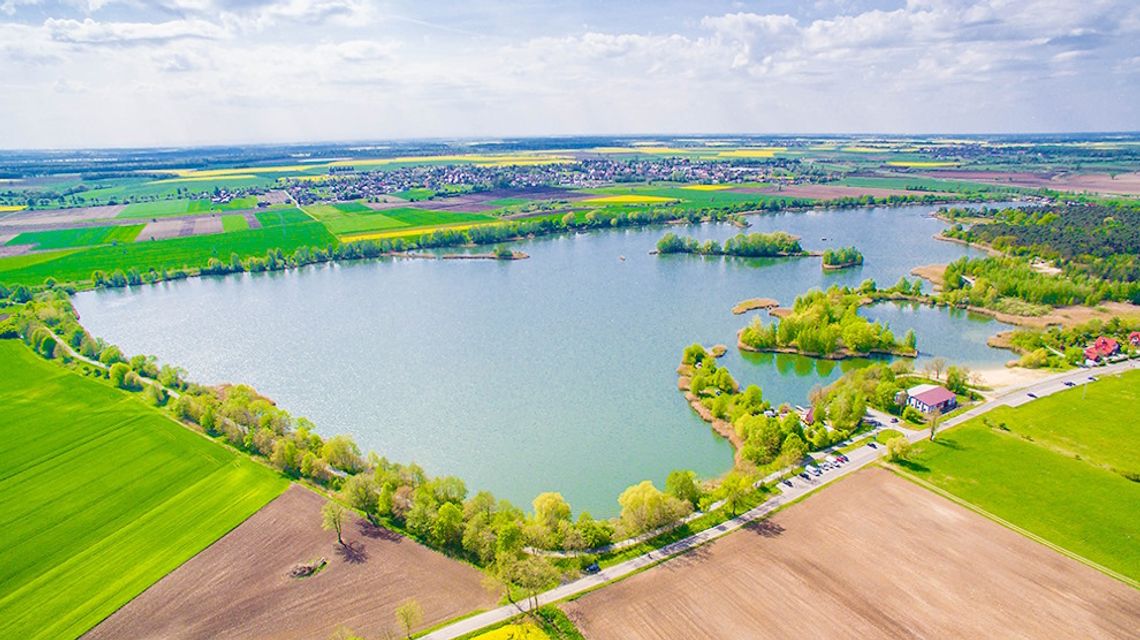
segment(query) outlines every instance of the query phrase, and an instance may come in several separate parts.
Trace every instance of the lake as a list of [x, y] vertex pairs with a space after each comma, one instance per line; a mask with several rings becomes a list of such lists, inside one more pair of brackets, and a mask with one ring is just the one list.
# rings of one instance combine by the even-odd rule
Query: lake
[[[788, 305], [807, 288], [857, 284], [868, 277], [887, 287], [918, 265], [947, 262], [974, 251], [931, 238], [945, 225], [930, 216], [934, 206], [906, 207], [830, 210], [750, 216], [751, 231], [786, 231], [799, 235], [806, 249], [856, 245], [866, 257], [864, 266], [838, 272], [821, 272], [819, 258], [751, 259], [648, 254], [666, 231], [722, 240], [741, 231], [729, 224], [609, 230], [544, 238], [516, 244], [532, 258], [520, 261], [386, 259], [314, 266], [284, 272], [199, 278], [128, 289], [82, 292], [73, 299], [86, 327], [132, 354], [147, 353], [185, 368], [196, 382], [246, 382], [296, 415], [311, 418], [323, 434], [349, 433], [363, 446], [393, 460], [419, 462], [429, 473], [459, 475], [472, 491], [485, 488], [526, 508], [539, 491], [560, 491], [576, 509], [604, 517], [618, 513], [617, 496], [627, 486], [648, 478], [660, 486], [671, 469], [686, 468], [711, 477], [731, 468], [732, 449], [693, 414], [676, 388], [675, 370], [684, 347], [694, 342], [731, 346], [722, 361], [742, 384], [757, 383], [771, 402], [804, 403], [811, 389], [865, 363], [821, 361], [791, 355], [743, 354], [735, 349], [735, 334], [752, 316], [733, 316], [730, 308], [743, 298], [773, 297]], [[888, 321], [898, 335], [914, 327], [922, 359], [937, 356], [975, 368], [999, 366], [1013, 356], [985, 346], [985, 337], [1009, 327], [975, 314], [911, 305], [881, 304], [861, 310], [867, 317]]]

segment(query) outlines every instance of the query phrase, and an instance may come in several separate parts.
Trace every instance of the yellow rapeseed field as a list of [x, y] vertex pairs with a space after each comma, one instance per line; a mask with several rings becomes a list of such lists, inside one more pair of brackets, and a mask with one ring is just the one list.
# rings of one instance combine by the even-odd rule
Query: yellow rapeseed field
[[688, 185], [681, 187], [682, 189], [698, 191], [715, 191], [726, 190], [732, 188], [732, 185], [713, 184], [696, 184], [692, 185]]
[[532, 623], [528, 622], [521, 624], [514, 624], [506, 625], [476, 636], [473, 640], [549, 640], [549, 636]]
[[587, 204], [643, 204], [671, 202], [676, 199], [667, 197], [646, 195], [629, 194], [627, 195], [617, 195], [592, 198], [581, 201]]
[[0, 213], [6, 213], [10, 212], [21, 211], [27, 207], [24, 205], [0, 205]]

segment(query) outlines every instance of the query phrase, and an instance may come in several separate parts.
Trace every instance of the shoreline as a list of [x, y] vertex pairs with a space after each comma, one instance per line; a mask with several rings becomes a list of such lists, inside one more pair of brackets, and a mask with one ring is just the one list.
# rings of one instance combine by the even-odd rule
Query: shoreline
[[771, 347], [761, 348], [753, 347], [742, 342], [741, 338], [744, 328], [737, 332], [737, 346], [739, 350], [754, 353], [780, 353], [798, 355], [810, 358], [837, 361], [853, 358], [868, 358], [876, 356], [888, 356], [915, 359], [918, 355], [917, 350], [914, 354], [885, 350], [871, 350], [867, 352], [861, 352], [853, 351], [845, 347], [835, 352], [826, 354], [817, 354], [806, 352], [794, 347]]
[[732, 307], [732, 313], [735, 315], [742, 315], [750, 311], [766, 309], [770, 310], [778, 308], [780, 304], [778, 300], [771, 298], [760, 297], [742, 300]]

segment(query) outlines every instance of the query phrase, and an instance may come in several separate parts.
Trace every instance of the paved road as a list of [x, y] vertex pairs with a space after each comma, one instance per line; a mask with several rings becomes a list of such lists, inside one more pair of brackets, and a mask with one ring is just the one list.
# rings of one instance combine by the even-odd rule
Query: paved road
[[[605, 569], [596, 574], [583, 577], [541, 594], [538, 598], [539, 605], [555, 602], [597, 587], [716, 539], [764, 517], [781, 507], [802, 497], [877, 460], [885, 454], [885, 447], [863, 446], [848, 453], [849, 462], [808, 480], [797, 476], [788, 483], [779, 485], [782, 493], [733, 519], [662, 548]], [[1140, 367], [1137, 361], [1129, 361], [1091, 370], [1081, 369], [1052, 376], [1029, 385], [1009, 390], [970, 410], [944, 421], [939, 430], [950, 428], [998, 406], [1018, 406], [1032, 400], [1028, 393], [1041, 397], [1069, 388], [1064, 382], [1070, 382], [1077, 386], [1090, 383], [1090, 376], [1108, 375]], [[433, 640], [449, 640], [506, 620], [530, 608], [526, 603], [500, 607], [454, 623], [427, 634], [423, 638]], [[929, 430], [903, 431], [912, 443], [929, 437]]]

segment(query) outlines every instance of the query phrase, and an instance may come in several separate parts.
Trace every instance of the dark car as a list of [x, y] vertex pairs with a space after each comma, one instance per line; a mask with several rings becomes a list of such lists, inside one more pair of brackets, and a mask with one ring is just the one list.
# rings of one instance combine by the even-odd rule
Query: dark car
[[1038, 397], [1037, 395], [1031, 392], [1030, 392], [1026, 394], [1028, 397], [1033, 399], [1037, 399]]
[[892, 417], [891, 419], [891, 423], [893, 424], [897, 424], [899, 421], [900, 420], [896, 417]]
[[799, 476], [805, 480], [809, 480], [810, 482], [811, 477], [806, 471], [800, 473]]
[[591, 564], [584, 568], [584, 572], [588, 574], [597, 574], [600, 570], [599, 566], [596, 562]]
[[794, 486], [791, 480], [789, 479], [785, 479], [781, 482], [786, 486], [790, 487]]
[[1064, 381], [1064, 385], [1068, 387], [1075, 387], [1076, 383], [1072, 381]]
[[868, 442], [867, 446], [874, 449], [877, 449], [877, 447], [876, 443], [872, 442]]

